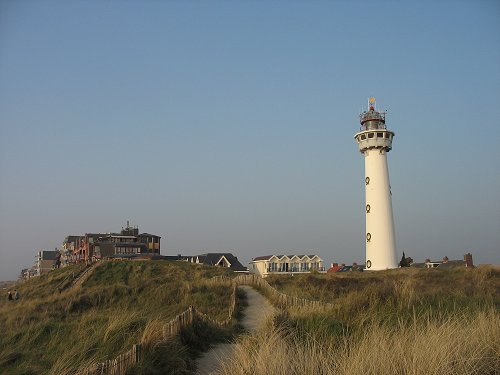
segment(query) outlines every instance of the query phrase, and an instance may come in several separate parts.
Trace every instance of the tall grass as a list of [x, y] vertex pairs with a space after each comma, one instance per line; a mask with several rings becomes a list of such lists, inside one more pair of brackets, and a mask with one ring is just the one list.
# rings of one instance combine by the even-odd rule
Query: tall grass
[[267, 279], [272, 286], [289, 295], [332, 303], [334, 306], [331, 313], [339, 320], [349, 325], [360, 325], [374, 315], [393, 322], [403, 318], [408, 320], [413, 318], [414, 314], [421, 315], [431, 311], [451, 312], [462, 311], [478, 311], [492, 307], [500, 309], [500, 269], [491, 267], [474, 269], [445, 270], [431, 269], [402, 269], [369, 273], [351, 273], [324, 275], [298, 275], [291, 277], [271, 277]]
[[[193, 305], [216, 319], [225, 320], [233, 289], [209, 284], [205, 281], [216, 275], [228, 274], [226, 269], [176, 262], [163, 262], [108, 262], [97, 267], [87, 281], [80, 287], [64, 289], [60, 287], [81, 271], [81, 267], [75, 266], [53, 271], [45, 275], [16, 285], [21, 295], [20, 301], [0, 300], [0, 374], [72, 374], [76, 368], [88, 366], [91, 362], [101, 362], [129, 350], [133, 344], [144, 340], [145, 345], [154, 346], [158, 336], [157, 327]], [[169, 348], [177, 347], [176, 352], [182, 352], [182, 343], [170, 344]], [[182, 361], [188, 361], [187, 355]], [[169, 355], [174, 363], [175, 358]]]
[[337, 375], [380, 374], [394, 375], [409, 374], [415, 375], [444, 374], [468, 375], [473, 374], [498, 374], [500, 370], [500, 316], [495, 310], [477, 312], [472, 315], [450, 315], [443, 319], [434, 319], [430, 317], [417, 318], [410, 323], [402, 321], [395, 325], [381, 325], [377, 320], [365, 325], [362, 329], [346, 335], [333, 335], [320, 330], [309, 330], [307, 334], [286, 324], [270, 325], [255, 336], [244, 336], [238, 343], [233, 358], [223, 363], [219, 373], [225, 375], [251, 374], [258, 375], [298, 374]]
[[491, 267], [471, 270], [395, 270], [383, 272], [324, 275], [308, 275], [288, 277], [272, 277], [268, 279], [272, 286], [289, 295], [332, 303], [332, 308], [326, 309], [315, 307], [290, 307], [263, 331], [254, 336], [246, 336], [239, 340], [234, 358], [224, 364], [219, 374], [345, 374], [413, 374], [500, 374], [500, 270]]

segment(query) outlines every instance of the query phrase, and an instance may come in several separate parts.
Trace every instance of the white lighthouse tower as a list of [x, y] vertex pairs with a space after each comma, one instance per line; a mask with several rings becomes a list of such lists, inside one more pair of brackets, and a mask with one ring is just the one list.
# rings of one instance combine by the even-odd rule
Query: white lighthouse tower
[[386, 128], [385, 119], [385, 112], [376, 110], [375, 98], [369, 98], [369, 110], [360, 114], [361, 129], [354, 137], [358, 144], [360, 152], [365, 156], [365, 177], [366, 201], [365, 211], [366, 221], [366, 270], [383, 270], [398, 267], [396, 256], [395, 234], [391, 195], [391, 191], [386, 153], [391, 150], [394, 133]]

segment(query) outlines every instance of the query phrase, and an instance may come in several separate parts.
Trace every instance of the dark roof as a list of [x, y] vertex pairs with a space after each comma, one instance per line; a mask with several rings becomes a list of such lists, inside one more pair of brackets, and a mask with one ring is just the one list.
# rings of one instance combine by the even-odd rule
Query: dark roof
[[54, 250], [50, 251], [40, 251], [41, 259], [44, 260], [55, 260], [56, 258], [57, 253], [59, 253], [59, 251], [55, 251]]
[[83, 236], [69, 235], [65, 238], [64, 243], [69, 243], [74, 242]]
[[147, 233], [142, 233], [137, 236], [139, 237], [151, 237], [162, 238], [159, 236]]
[[84, 237], [90, 237], [96, 240], [100, 237], [102, 237], [111, 235], [113, 234], [107, 233], [86, 233]]
[[341, 268], [336, 272], [349, 272], [352, 268], [352, 266], [345, 266]]
[[230, 268], [235, 271], [247, 271], [247, 268], [242, 265], [237, 258], [233, 254], [229, 253], [208, 253], [204, 254], [198, 255], [199, 261], [204, 264], [211, 265], [216, 265], [221, 259], [224, 256], [231, 265]]

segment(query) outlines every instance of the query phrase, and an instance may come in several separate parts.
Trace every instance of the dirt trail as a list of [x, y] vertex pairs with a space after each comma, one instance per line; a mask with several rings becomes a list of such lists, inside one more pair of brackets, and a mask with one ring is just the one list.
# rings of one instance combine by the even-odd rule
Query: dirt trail
[[[262, 325], [275, 311], [274, 307], [270, 304], [268, 300], [255, 290], [248, 286], [240, 286], [240, 288], [245, 291], [247, 298], [248, 305], [243, 312], [244, 317], [241, 321], [242, 326], [249, 331], [254, 331], [259, 329]], [[202, 355], [197, 361], [197, 375], [208, 375], [218, 369], [220, 360], [223, 360], [232, 354], [234, 347], [234, 343], [222, 343], [215, 346], [210, 350]]]

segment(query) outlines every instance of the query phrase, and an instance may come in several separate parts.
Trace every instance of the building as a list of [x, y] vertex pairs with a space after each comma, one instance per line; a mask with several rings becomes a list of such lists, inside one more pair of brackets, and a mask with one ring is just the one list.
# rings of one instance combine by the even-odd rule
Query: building
[[365, 265], [367, 270], [384, 270], [398, 267], [396, 252], [395, 234], [389, 174], [386, 154], [391, 150], [394, 133], [386, 128], [385, 119], [385, 113], [375, 110], [375, 98], [369, 98], [369, 110], [360, 114], [360, 131], [354, 137], [358, 144], [360, 152], [364, 155], [365, 165], [365, 181], [364, 179], [366, 202], [365, 209], [366, 231], [365, 235], [366, 249], [366, 261]]
[[326, 272], [330, 274], [333, 273], [353, 272], [354, 271], [359, 272], [363, 272], [364, 270], [364, 266], [353, 263], [352, 265], [348, 266], [343, 263], [339, 265], [338, 263], [332, 263], [331, 266]]
[[475, 268], [473, 262], [472, 253], [464, 254], [463, 260], [450, 260], [446, 255], [442, 261], [431, 261], [430, 259], [426, 259], [423, 263], [412, 263], [409, 267], [420, 268], [437, 268], [441, 269], [464, 268]]
[[193, 263], [228, 268], [236, 272], [248, 272], [247, 268], [240, 263], [237, 257], [230, 253], [207, 253], [199, 255], [193, 256], [179, 257], [184, 260]]
[[330, 267], [327, 271], [327, 273], [334, 273], [338, 272], [344, 268], [346, 266], [343, 263], [339, 265], [338, 263], [332, 263]]
[[69, 235], [64, 239], [61, 250], [61, 266], [65, 266], [74, 263], [76, 263], [80, 256], [79, 252], [75, 250], [80, 248], [80, 244], [83, 240], [85, 236], [79, 236]]
[[313, 271], [324, 272], [323, 261], [318, 255], [268, 255], [266, 256], [256, 257], [249, 263], [249, 272], [256, 274], [262, 277], [266, 277], [270, 275], [277, 275], [301, 273], [308, 273]]
[[32, 266], [34, 267], [23, 269], [21, 270], [20, 279], [29, 279], [36, 276], [36, 271], [37, 273], [35, 266]]
[[39, 276], [50, 271], [54, 269], [56, 260], [59, 253], [59, 251], [56, 250], [52, 251], [39, 251], [36, 256], [36, 259], [34, 267], [34, 272], [33, 272], [35, 276]]
[[127, 226], [122, 229], [120, 233], [87, 233], [83, 236], [67, 236], [63, 244], [63, 249], [72, 255], [68, 255], [73, 263], [86, 262], [98, 259], [118, 257], [125, 257], [132, 258], [136, 256], [150, 255], [153, 256], [160, 255], [161, 247], [161, 237], [153, 234], [145, 233], [139, 234], [139, 230], [137, 226], [131, 227], [127, 221]]

